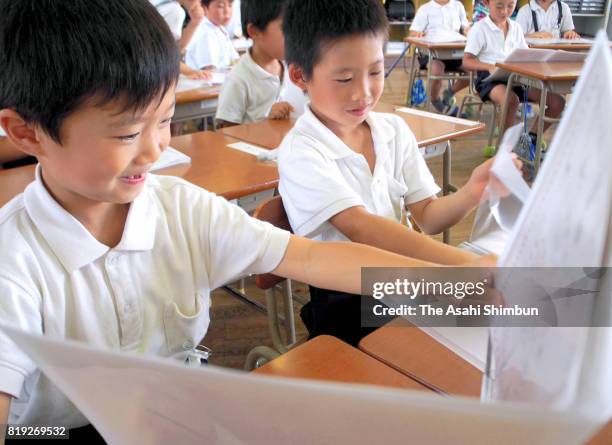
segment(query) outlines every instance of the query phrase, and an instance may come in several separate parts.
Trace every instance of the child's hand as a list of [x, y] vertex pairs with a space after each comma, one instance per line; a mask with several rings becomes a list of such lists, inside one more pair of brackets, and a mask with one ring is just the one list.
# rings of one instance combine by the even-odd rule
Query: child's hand
[[425, 36], [425, 32], [421, 32], [411, 31], [411, 37], [420, 38], [426, 37]]
[[[483, 197], [485, 189], [491, 180], [490, 171], [495, 158], [492, 158], [476, 167], [465, 186], [466, 191], [467, 191], [472, 199], [477, 203], [481, 201]], [[514, 164], [519, 172], [522, 170], [522, 163], [515, 153], [512, 153]], [[500, 183], [493, 180], [494, 186], [501, 187]], [[496, 191], [502, 195], [504, 194], [500, 188]]]
[[552, 34], [548, 32], [541, 31], [539, 32], [535, 32], [529, 35], [528, 36], [528, 37], [535, 38], [544, 38], [548, 39], [553, 38], [553, 35]]
[[278, 102], [280, 103], [275, 103], [272, 107], [270, 112], [268, 118], [274, 120], [281, 120], [290, 118], [290, 114], [293, 110], [293, 107], [287, 102]]
[[205, 12], [203, 8], [200, 0], [197, 0], [192, 2], [188, 9], [188, 14], [191, 20], [198, 23], [202, 21], [205, 15]]
[[493, 74], [497, 68], [494, 64], [490, 64], [488, 70], [490, 74]]
[[576, 39], [580, 38], [580, 35], [573, 30], [570, 30], [563, 33], [563, 38], [566, 39]]

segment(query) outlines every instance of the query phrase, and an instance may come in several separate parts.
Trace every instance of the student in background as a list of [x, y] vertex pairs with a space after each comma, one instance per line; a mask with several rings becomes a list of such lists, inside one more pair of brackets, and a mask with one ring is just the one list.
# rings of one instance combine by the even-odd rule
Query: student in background
[[[0, 323], [13, 325], [30, 333], [80, 341], [102, 348], [171, 357], [182, 362], [207, 333], [211, 290], [244, 275], [269, 272], [306, 282], [354, 292], [360, 289], [360, 266], [424, 266], [432, 264], [364, 246], [345, 243], [318, 243], [295, 236], [250, 217], [237, 206], [177, 177], [152, 175], [147, 172], [169, 143], [179, 65], [179, 49], [160, 15], [147, 0], [0, 1], [0, 122], [12, 144], [39, 160], [35, 181], [0, 210]], [[70, 402], [4, 334], [0, 333], [0, 425], [50, 425], [71, 427], [70, 437], [78, 443], [91, 443], [97, 432]]]
[[[384, 88], [384, 52], [388, 23], [380, 0], [289, 0], [285, 9], [284, 26], [286, 57], [292, 81], [308, 93], [310, 103], [280, 146], [278, 157], [281, 196], [291, 225], [296, 234], [322, 241], [348, 240], [373, 246], [403, 255], [444, 264], [458, 264], [473, 260], [473, 254], [439, 242], [400, 223], [406, 208], [425, 233], [438, 233], [458, 222], [479, 203], [488, 180], [491, 160], [476, 168], [466, 185], [456, 193], [437, 199], [436, 194], [440, 191], [420, 154], [414, 134], [399, 116], [372, 112]], [[320, 286], [310, 286], [311, 301], [302, 309], [301, 315], [311, 337], [322, 334], [334, 335], [353, 345], [373, 329], [360, 327], [361, 299], [352, 294], [332, 291]], [[373, 305], [373, 299], [363, 297], [366, 305]]]
[[[457, 0], [432, 0], [419, 7], [410, 28], [410, 35], [414, 37], [423, 37], [428, 33], [437, 28], [444, 28], [467, 35], [470, 27], [463, 4]], [[444, 90], [440, 99], [441, 80], [433, 80], [430, 90], [432, 105], [440, 112], [449, 113], [456, 112], [454, 96], [457, 92], [468, 86], [469, 80], [456, 80], [451, 87]], [[443, 75], [446, 70], [457, 70], [461, 68], [462, 61], [457, 59], [442, 60], [434, 59], [431, 66], [432, 74], [438, 76]], [[425, 69], [429, 61], [428, 56], [419, 56], [420, 69]]]
[[556, 38], [575, 39], [580, 37], [575, 31], [571, 10], [567, 4], [558, 0], [530, 0], [528, 4], [523, 6], [519, 11], [516, 20], [522, 28], [526, 36], [532, 38]]
[[[510, 103], [504, 104], [506, 93], [506, 81], [490, 81], [484, 80], [495, 71], [495, 63], [503, 61], [515, 49], [528, 47], [521, 26], [509, 18], [516, 5], [516, 0], [485, 0], [485, 4], [489, 7], [490, 15], [473, 26], [468, 38], [464, 53], [463, 66], [466, 70], [477, 71], [475, 87], [482, 101], [490, 100], [502, 106], [508, 106], [508, 112], [504, 128], [510, 128], [515, 122], [516, 115], [520, 102], [524, 100], [524, 90], [520, 87], [515, 87], [510, 98]], [[546, 116], [556, 118], [560, 117], [565, 104], [564, 100], [559, 94], [547, 93], [547, 103]], [[540, 91], [529, 87], [527, 95], [528, 100], [539, 102]], [[536, 134], [532, 131], [530, 136], [535, 147]], [[548, 128], [549, 123], [544, 123], [544, 129]], [[536, 128], [537, 120], [531, 128]]]
[[283, 90], [290, 81], [284, 63], [284, 39], [282, 31], [282, 11], [285, 0], [242, 0], [243, 34], [253, 40], [253, 45], [242, 57], [229, 74], [225, 82], [219, 98], [216, 117], [218, 125], [225, 126], [260, 121], [267, 118], [274, 119], [288, 119], [293, 108], [289, 103], [281, 99]]
[[[150, 0], [164, 19], [177, 43], [181, 52], [183, 52], [193, 35], [195, 31], [204, 17], [204, 12], [199, 0], [182, 0], [181, 2], [174, 0]], [[193, 69], [181, 62], [180, 73], [192, 79], [201, 79], [205, 80], [212, 78], [212, 72], [204, 70]], [[190, 19], [189, 24], [183, 29], [186, 16], [185, 10], [182, 5], [188, 10]]]
[[193, 69], [208, 69], [213, 68], [222, 69], [227, 68], [235, 61], [239, 58], [238, 54], [235, 49], [225, 27], [231, 22], [233, 7], [233, 0], [201, 0], [205, 10], [205, 15], [190, 43], [187, 45], [185, 59], [185, 63]]

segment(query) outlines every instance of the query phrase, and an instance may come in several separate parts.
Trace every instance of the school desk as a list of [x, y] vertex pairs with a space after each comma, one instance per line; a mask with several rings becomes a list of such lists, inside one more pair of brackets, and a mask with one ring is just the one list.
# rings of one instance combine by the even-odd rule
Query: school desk
[[[275, 163], [258, 161], [256, 157], [227, 147], [227, 145], [238, 141], [220, 133], [206, 132], [174, 137], [169, 145], [191, 157], [192, 163], [161, 170], [155, 173], [179, 176], [184, 179], [230, 200], [239, 198], [266, 190], [274, 190], [278, 183], [278, 172]], [[22, 192], [25, 188], [34, 178], [35, 165], [21, 167], [5, 170], [0, 170], [0, 206], [5, 204], [16, 195]]]
[[176, 103], [175, 112], [171, 122], [175, 123], [195, 119], [204, 119], [204, 129], [207, 130], [207, 122], [206, 118], [215, 116], [218, 103], [218, 97], [221, 89], [221, 85], [214, 85], [180, 92], [176, 93]]
[[277, 376], [350, 383], [357, 383], [408, 389], [428, 391], [429, 389], [410, 378], [396, 371], [366, 354], [334, 337], [322, 335], [297, 346], [281, 356], [254, 370], [253, 373]]
[[[534, 165], [536, 174], [539, 168], [541, 157], [541, 145], [543, 134], [544, 122], [558, 122], [559, 119], [545, 118], [547, 92], [563, 95], [570, 93], [578, 78], [582, 69], [584, 62], [555, 62], [551, 63], [537, 62], [497, 62], [496, 66], [510, 73], [508, 80], [505, 100], [505, 104], [509, 104], [513, 86], [519, 84], [531, 88], [535, 88], [541, 91], [538, 120], [536, 150]], [[508, 110], [504, 105], [502, 112], [499, 135], [497, 146], [499, 146], [505, 129], [505, 121]]]
[[[451, 181], [452, 151], [450, 141], [465, 136], [484, 131], [487, 126], [483, 123], [470, 121], [418, 110], [408, 113], [397, 111], [398, 107], [394, 105], [379, 102], [374, 110], [380, 112], [394, 113], [402, 118], [408, 125], [415, 135], [418, 145], [426, 159], [443, 155], [443, 176], [442, 187], [444, 196], [456, 190]], [[229, 136], [260, 147], [271, 149], [278, 147], [284, 137], [294, 125], [294, 120], [264, 120], [259, 122], [223, 128], [221, 132]], [[450, 231], [444, 231], [444, 242], [450, 242]]]
[[431, 110], [431, 80], [458, 80], [460, 79], [469, 80], [469, 74], [461, 72], [452, 72], [436, 76], [431, 73], [431, 65], [430, 61], [434, 59], [441, 59], [445, 60], [452, 59], [462, 61], [466, 42], [456, 42], [434, 43], [426, 41], [422, 38], [410, 37], [406, 37], [405, 42], [416, 49], [413, 52], [410, 68], [410, 74], [408, 86], [407, 100], [406, 103], [410, 106], [410, 98], [415, 79], [419, 70], [418, 54], [429, 56], [429, 61], [427, 65], [426, 84], [427, 82], [427, 92], [426, 109]]
[[[316, 380], [389, 386], [398, 388], [425, 389], [424, 385], [413, 388], [406, 380], [399, 378], [398, 374], [407, 379], [406, 375], [398, 372], [372, 357], [371, 360], [364, 359], [369, 356], [363, 353], [333, 337], [319, 336], [295, 348], [255, 370], [254, 373], [294, 378], [303, 378]], [[447, 372], [438, 374], [438, 384], [450, 389], [450, 395], [469, 395], [478, 396], [479, 392], [474, 392], [473, 386], [476, 381], [480, 382], [481, 376], [474, 377], [473, 373], [464, 373], [461, 368], [454, 368], [457, 364], [453, 353], [445, 348], [433, 348], [425, 355], [414, 357], [425, 362], [418, 370], [421, 375], [415, 375], [416, 379], [424, 382], [428, 363], [435, 367], [444, 366], [448, 368]], [[412, 354], [418, 351], [423, 354], [432, 347], [431, 338], [425, 334], [421, 337], [417, 331], [406, 331], [417, 335], [411, 336], [410, 340], [414, 345], [406, 349], [402, 348], [404, 354]], [[612, 419], [597, 435], [587, 442], [587, 445], [612, 445]], [[471, 388], [469, 392], [461, 389], [463, 384]]]
[[478, 397], [481, 389], [482, 373], [478, 369], [450, 350], [423, 331], [411, 324], [403, 318], [399, 317], [378, 329], [362, 339], [359, 344], [359, 349], [403, 374], [416, 380], [435, 391], [446, 394], [452, 394]]

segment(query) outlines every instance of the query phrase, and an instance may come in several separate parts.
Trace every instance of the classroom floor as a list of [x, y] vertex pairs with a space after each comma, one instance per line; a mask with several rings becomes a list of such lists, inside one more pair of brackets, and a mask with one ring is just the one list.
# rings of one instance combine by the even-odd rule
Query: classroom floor
[[[234, 368], [243, 368], [247, 354], [254, 347], [260, 345], [272, 346], [266, 318], [264, 313], [230, 295], [223, 290], [215, 290], [212, 295], [211, 322], [207, 336], [202, 343], [213, 350], [210, 362], [216, 365]], [[465, 183], [474, 168], [485, 160], [482, 153], [482, 149], [486, 143], [487, 132], [457, 140], [452, 143], [452, 182], [459, 187]], [[382, 101], [403, 106], [409, 77], [400, 63], [387, 80]], [[298, 340], [305, 340], [307, 335], [299, 316], [299, 311], [303, 304], [309, 300], [308, 288], [301, 283], [293, 283]], [[469, 238], [474, 215], [471, 214], [451, 230], [451, 243], [456, 246]], [[442, 184], [442, 157], [427, 162], [438, 184]], [[252, 279], [246, 279], [246, 294], [263, 304], [263, 292], [255, 287]], [[488, 123], [490, 116], [484, 115], [483, 120]], [[550, 140], [548, 132], [546, 140]], [[435, 237], [441, 240], [441, 236]]]

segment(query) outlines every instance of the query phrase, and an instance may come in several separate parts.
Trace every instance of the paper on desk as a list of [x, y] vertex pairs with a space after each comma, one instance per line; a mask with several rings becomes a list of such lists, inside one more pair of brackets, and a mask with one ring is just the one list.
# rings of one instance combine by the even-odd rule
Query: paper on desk
[[188, 156], [168, 146], [162, 153], [159, 159], [155, 163], [151, 169], [152, 172], [166, 168], [178, 165], [187, 164], [191, 163], [191, 158]]
[[[520, 48], [514, 50], [504, 61], [504, 63], [534, 63], [541, 62], [545, 63], [572, 62], [581, 62], [585, 60], [587, 54], [583, 52], [574, 52], [559, 50], [532, 48]], [[492, 74], [485, 79], [485, 81], [503, 81], [507, 80], [509, 73], [501, 68], [497, 68]]]
[[443, 43], [464, 42], [468, 39], [463, 35], [450, 29], [441, 26], [434, 29], [426, 33], [425, 37], [419, 39], [425, 42], [434, 43]]
[[198, 444], [338, 444], [405, 443], [409, 436], [410, 442], [423, 445], [462, 444], [499, 444], [536, 443], [540, 445], [572, 445], [582, 443], [599, 427], [598, 423], [570, 412], [564, 413], [531, 408], [525, 405], [483, 404], [473, 398], [447, 398], [427, 392], [266, 377], [213, 367], [191, 369], [160, 359], [91, 349], [74, 342], [60, 342], [6, 328], [6, 332], [17, 344], [70, 399], [94, 425], [108, 443], [117, 445], [174, 443], [183, 445]]
[[253, 44], [253, 42], [251, 39], [243, 38], [232, 39], [232, 44], [236, 50], [237, 51], [245, 51], [249, 49]]
[[538, 45], [538, 44], [542, 45], [557, 44], [592, 44], [594, 39], [580, 38], [575, 39], [553, 38], [525, 38], [528, 44]]
[[264, 148], [242, 141], [226, 145], [229, 147], [255, 156], [260, 160], [264, 161], [269, 160], [277, 160], [277, 149], [272, 150]]
[[449, 122], [462, 125], [471, 126], [475, 126], [480, 124], [480, 122], [466, 119], [459, 118], [421, 110], [413, 108], [403, 107], [399, 107], [394, 111], [413, 115], [435, 119], [441, 121]]
[[[511, 234], [508, 245], [498, 262], [502, 267], [557, 267], [569, 286], [586, 275], [586, 267], [612, 266], [612, 219], [612, 175], [608, 172], [612, 161], [612, 152], [609, 148], [612, 134], [609, 118], [612, 113], [612, 59], [605, 34], [600, 32], [589, 55], [528, 199]], [[491, 330], [496, 375], [492, 383], [492, 397], [497, 400], [526, 401], [557, 409], [576, 409], [588, 416], [612, 416], [612, 328], [564, 328], [516, 328], [495, 328]], [[576, 297], [554, 300], [557, 319], [561, 319], [571, 310], [590, 319], [612, 317], [612, 279], [607, 272], [598, 280], [599, 292], [579, 293]], [[511, 273], [499, 280], [504, 297], [509, 305], [543, 297], [530, 291], [522, 291], [524, 283], [513, 281]]]
[[222, 72], [213, 72], [212, 78], [208, 80], [192, 79], [188, 78], [182, 74], [180, 77], [176, 89], [176, 93], [192, 90], [200, 88], [205, 88], [210, 87], [214, 85], [220, 85], [224, 83], [226, 78], [226, 73]]

